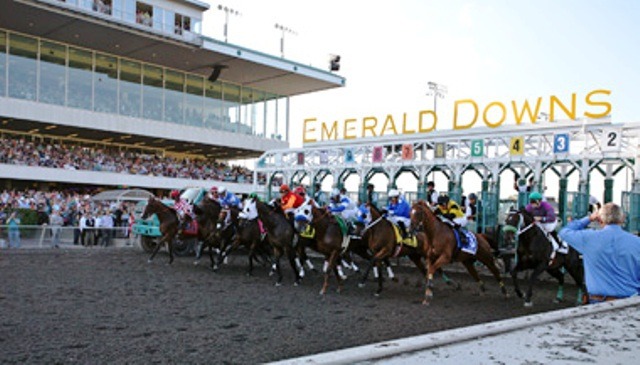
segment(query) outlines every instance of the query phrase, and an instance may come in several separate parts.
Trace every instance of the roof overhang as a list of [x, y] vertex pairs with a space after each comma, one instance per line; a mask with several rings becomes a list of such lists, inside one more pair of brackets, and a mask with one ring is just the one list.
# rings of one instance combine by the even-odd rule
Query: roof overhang
[[281, 96], [292, 96], [345, 86], [345, 79], [336, 74], [231, 44], [200, 36], [188, 41], [172, 34], [162, 33], [142, 25], [126, 22], [107, 15], [72, 7], [63, 2], [52, 2], [32, 0], [3, 0], [0, 16], [0, 27], [10, 30], [111, 54], [197, 74], [207, 77], [211, 74], [213, 65], [224, 65], [228, 67], [221, 73], [219, 80], [254, 88]]

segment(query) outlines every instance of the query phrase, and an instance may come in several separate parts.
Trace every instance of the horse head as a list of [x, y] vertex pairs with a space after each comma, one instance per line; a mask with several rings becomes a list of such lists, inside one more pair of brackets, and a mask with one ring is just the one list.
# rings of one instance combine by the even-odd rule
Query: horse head
[[141, 217], [144, 220], [148, 219], [150, 216], [156, 212], [154, 205], [158, 202], [157, 201], [154, 197], [149, 197], [146, 205]]
[[256, 205], [255, 198], [249, 198], [245, 199], [242, 205], [243, 206], [242, 211], [237, 215], [241, 219], [248, 220], [252, 220], [257, 218], [258, 216], [258, 211]]
[[532, 215], [524, 209], [517, 210], [511, 209], [506, 217], [503, 229], [505, 241], [512, 244], [515, 240], [517, 235], [528, 229], [535, 221]]
[[313, 205], [312, 201], [309, 201], [296, 208], [294, 212], [295, 229], [299, 232], [303, 232], [307, 229], [307, 225], [311, 224], [314, 218], [313, 209]]
[[424, 231], [427, 220], [430, 214], [433, 215], [430, 207], [424, 200], [419, 200], [413, 204], [410, 214], [410, 224], [411, 230], [420, 231]]

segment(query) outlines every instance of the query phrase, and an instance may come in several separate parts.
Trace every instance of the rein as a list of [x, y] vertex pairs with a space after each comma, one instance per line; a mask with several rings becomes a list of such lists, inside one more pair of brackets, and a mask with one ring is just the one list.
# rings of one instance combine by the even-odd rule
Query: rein
[[367, 225], [365, 227], [362, 231], [360, 235], [363, 236], [364, 236], [365, 232], [370, 228], [374, 226], [384, 218], [382, 215], [374, 221]]

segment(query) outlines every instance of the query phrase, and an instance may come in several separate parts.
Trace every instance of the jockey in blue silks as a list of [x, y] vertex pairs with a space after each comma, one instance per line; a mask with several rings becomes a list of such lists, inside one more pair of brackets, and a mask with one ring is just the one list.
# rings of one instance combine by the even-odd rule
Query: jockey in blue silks
[[218, 196], [219, 194], [218, 200], [221, 206], [226, 212], [225, 222], [225, 226], [231, 225], [231, 215], [229, 211], [230, 207], [236, 207], [242, 211], [242, 203], [240, 199], [234, 194], [227, 190], [227, 188], [223, 186], [218, 188]]
[[331, 196], [331, 201], [329, 205], [329, 210], [335, 215], [340, 215], [347, 223], [354, 217], [357, 211], [357, 207], [353, 203], [346, 195], [342, 195], [338, 189], [333, 189]]
[[411, 209], [409, 205], [403, 197], [401, 197], [399, 191], [395, 189], [391, 189], [388, 194], [389, 199], [387, 209], [387, 219], [398, 225], [401, 229], [401, 233], [403, 238], [407, 238], [408, 234], [407, 229], [410, 224], [410, 213]]

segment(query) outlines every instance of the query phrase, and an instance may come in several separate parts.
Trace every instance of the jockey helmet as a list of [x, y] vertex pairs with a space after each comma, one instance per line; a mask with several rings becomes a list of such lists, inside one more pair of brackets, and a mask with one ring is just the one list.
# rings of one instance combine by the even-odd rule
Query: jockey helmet
[[219, 194], [223, 195], [227, 192], [227, 188], [224, 186], [220, 186], [218, 189]]
[[539, 201], [538, 202], [542, 200], [542, 196], [541, 193], [537, 192], [533, 192], [529, 195], [529, 199], [531, 202], [535, 201]]
[[447, 195], [442, 195], [438, 197], [437, 202], [438, 205], [446, 205], [448, 204], [450, 199], [449, 198]]
[[172, 192], [171, 190], [170, 197], [173, 199], [175, 199], [179, 197], [180, 196], [180, 192], [177, 190], [173, 190]]
[[217, 186], [213, 186], [210, 190], [211, 193], [218, 193], [218, 188]]
[[304, 187], [303, 186], [299, 186], [295, 188], [294, 192], [297, 194], [301, 195], [305, 195], [306, 193], [306, 191]]
[[332, 198], [333, 197], [336, 197], [340, 195], [340, 190], [336, 188], [334, 188], [331, 193]]
[[468, 197], [470, 199], [477, 200], [477, 195], [474, 193], [470, 193]]
[[257, 193], [253, 192], [251, 193], [250, 193], [248, 197], [251, 199], [258, 199], [258, 197]]
[[399, 191], [395, 189], [391, 189], [388, 194], [389, 198], [398, 198], [400, 195]]
[[288, 185], [286, 184], [282, 184], [280, 187], [280, 193], [286, 193], [290, 192], [290, 189]]

